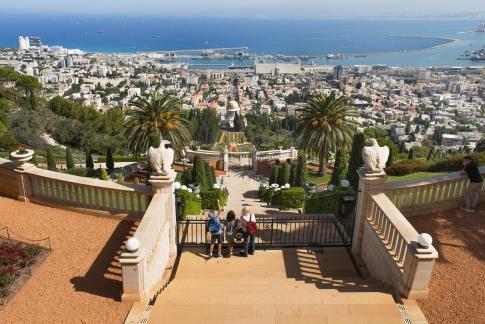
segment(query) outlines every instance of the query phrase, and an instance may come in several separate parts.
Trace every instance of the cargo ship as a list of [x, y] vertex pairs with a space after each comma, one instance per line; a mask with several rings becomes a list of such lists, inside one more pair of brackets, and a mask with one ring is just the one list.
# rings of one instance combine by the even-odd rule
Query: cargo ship
[[483, 22], [481, 22], [477, 27], [475, 31], [476, 32], [485, 32], [485, 23]]

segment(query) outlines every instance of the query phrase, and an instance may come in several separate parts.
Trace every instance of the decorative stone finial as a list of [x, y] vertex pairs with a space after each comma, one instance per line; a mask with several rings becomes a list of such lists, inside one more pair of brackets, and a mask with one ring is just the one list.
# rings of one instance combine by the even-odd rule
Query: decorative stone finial
[[362, 155], [364, 162], [364, 169], [365, 173], [381, 173], [384, 169], [389, 156], [389, 147], [385, 146], [379, 146], [377, 140], [372, 138], [368, 141], [373, 145], [369, 146], [365, 146], [362, 151]]
[[148, 158], [151, 168], [155, 175], [166, 175], [171, 167], [173, 163], [174, 157], [174, 150], [170, 147], [171, 143], [165, 140], [162, 141], [159, 134], [150, 134], [150, 147], [148, 151]]

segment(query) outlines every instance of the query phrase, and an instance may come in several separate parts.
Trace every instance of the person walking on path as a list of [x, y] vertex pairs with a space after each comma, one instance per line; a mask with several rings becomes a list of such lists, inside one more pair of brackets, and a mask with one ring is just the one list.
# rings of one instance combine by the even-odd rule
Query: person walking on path
[[226, 233], [225, 237], [228, 245], [228, 257], [231, 257], [233, 253], [234, 241], [235, 220], [236, 216], [234, 212], [232, 210], [227, 213], [226, 220]]
[[464, 194], [465, 204], [461, 209], [466, 212], [474, 212], [479, 200], [482, 186], [483, 184], [483, 180], [481, 176], [477, 165], [470, 156], [465, 156], [463, 160], [464, 169], [459, 173], [464, 176], [466, 175], [470, 181], [466, 190]]
[[256, 220], [256, 216], [252, 213], [248, 207], [243, 207], [242, 211], [242, 215], [239, 221], [239, 227], [244, 234], [244, 249], [243, 256], [246, 257], [250, 254], [253, 255], [255, 251], [255, 236], [257, 229]]
[[213, 258], [213, 251], [216, 241], [218, 245], [218, 257], [222, 257], [222, 249], [223, 231], [222, 226], [219, 215], [221, 214], [219, 209], [217, 216], [213, 210], [208, 213], [209, 218], [206, 224], [206, 231], [211, 233], [210, 245], [209, 250], [209, 259]]

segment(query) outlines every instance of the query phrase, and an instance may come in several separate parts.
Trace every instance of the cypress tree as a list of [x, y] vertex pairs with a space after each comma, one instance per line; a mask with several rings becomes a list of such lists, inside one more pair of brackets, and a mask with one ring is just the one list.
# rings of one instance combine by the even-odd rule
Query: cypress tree
[[298, 162], [296, 175], [295, 184], [298, 187], [303, 187], [306, 185], [308, 176], [307, 162], [306, 157], [304, 154], [302, 154], [298, 156]]
[[86, 168], [91, 170], [94, 169], [94, 164], [92, 156], [91, 151], [90, 149], [87, 149], [86, 154]]
[[336, 155], [334, 166], [330, 183], [334, 185], [336, 185], [340, 184], [340, 181], [344, 179], [347, 174], [347, 164], [346, 153], [344, 149], [341, 148], [337, 150]]
[[67, 148], [66, 149], [66, 165], [67, 169], [71, 169], [75, 167], [74, 161], [72, 155], [71, 149], [69, 147]]
[[181, 177], [181, 181], [183, 185], [187, 185], [191, 184], [193, 179], [192, 175], [192, 171], [191, 169], [187, 169], [185, 170], [184, 170]]
[[295, 161], [292, 161], [290, 171], [289, 184], [292, 186], [296, 186], [295, 181], [296, 183], [296, 179], [297, 167], [298, 163], [297, 160], [293, 160]]
[[290, 166], [288, 162], [285, 162], [281, 168], [279, 173], [278, 176], [278, 184], [282, 186], [289, 182], [290, 174]]
[[213, 178], [212, 179], [212, 174], [211, 165], [210, 167], [209, 163], [204, 163], [205, 170], [206, 182], [208, 187], [211, 188], [215, 182]]
[[207, 186], [207, 178], [205, 174], [205, 167], [204, 162], [200, 157], [196, 155], [194, 158], [193, 164], [192, 177], [192, 183], [200, 185], [200, 189], [208, 187]]
[[358, 190], [359, 178], [357, 171], [364, 164], [362, 156], [362, 150], [365, 144], [365, 139], [363, 133], [356, 133], [353, 137], [352, 147], [349, 160], [347, 173], [346, 178], [350, 183], [353, 189], [356, 191]]
[[212, 182], [214, 185], [217, 181], [217, 177], [216, 174], [215, 169], [212, 165], [210, 168], [210, 170], [212, 178]]
[[111, 172], [114, 168], [114, 162], [112, 152], [111, 146], [107, 148], [106, 159], [106, 167], [109, 172]]
[[269, 182], [271, 184], [277, 183], [280, 169], [280, 166], [278, 165], [273, 165], [271, 168], [271, 170]]
[[54, 171], [56, 170], [56, 162], [53, 154], [50, 148], [49, 147], [46, 151], [46, 155], [47, 165], [48, 169]]
[[412, 147], [409, 151], [408, 155], [408, 159], [414, 159], [414, 150]]

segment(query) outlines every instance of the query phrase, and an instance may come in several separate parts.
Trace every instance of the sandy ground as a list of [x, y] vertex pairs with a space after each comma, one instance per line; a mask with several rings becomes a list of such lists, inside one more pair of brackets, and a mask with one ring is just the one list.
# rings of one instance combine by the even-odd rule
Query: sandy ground
[[[30, 239], [36, 239], [49, 236], [53, 250], [44, 262], [4, 309], [0, 309], [0, 323], [122, 323], [129, 311], [132, 303], [120, 302], [121, 286], [121, 270], [116, 260], [126, 235], [135, 230], [135, 224], [131, 222], [76, 213], [13, 200], [0, 196], [0, 228], [8, 226], [11, 231]], [[13, 234], [12, 238], [19, 238]]]
[[485, 236], [485, 208], [482, 201], [481, 209], [471, 214], [463, 212], [457, 209], [441, 213], [413, 217], [409, 220], [419, 232], [427, 232], [433, 236], [433, 244], [439, 252], [439, 259], [435, 263], [429, 288], [429, 295], [427, 299], [419, 300], [418, 303], [431, 324], [438, 323], [485, 323], [485, 285], [483, 281], [485, 277], [485, 252], [484, 248]]

